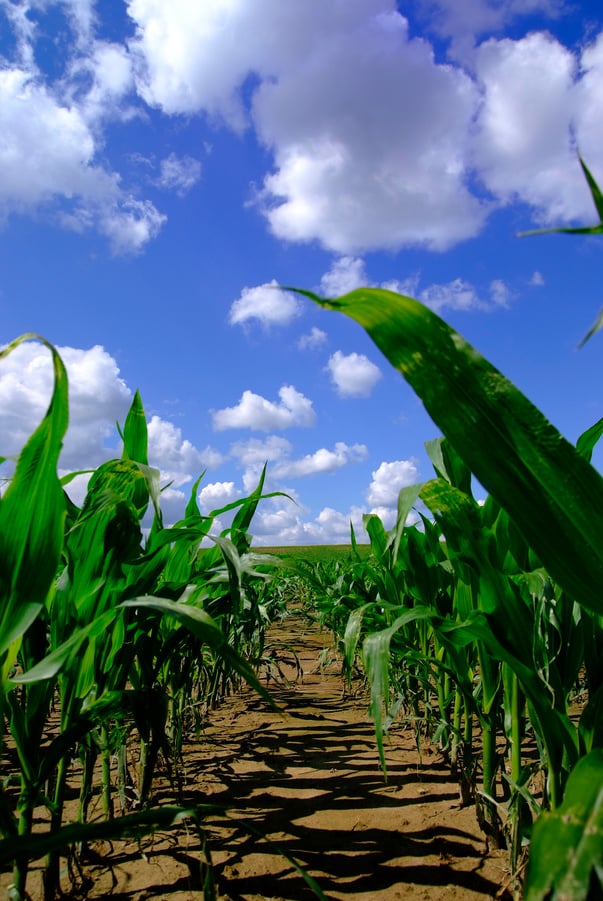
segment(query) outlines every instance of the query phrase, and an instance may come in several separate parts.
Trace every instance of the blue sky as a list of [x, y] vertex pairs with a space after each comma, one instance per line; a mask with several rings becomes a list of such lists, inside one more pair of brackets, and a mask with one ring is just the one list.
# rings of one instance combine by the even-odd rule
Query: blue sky
[[[385, 286], [417, 297], [437, 311], [521, 388], [571, 441], [603, 415], [600, 338], [575, 350], [599, 312], [603, 241], [558, 235], [518, 239], [517, 231], [554, 224], [595, 222], [594, 208], [577, 160], [578, 147], [598, 181], [603, 182], [603, 13], [599, 3], [562, 0], [286, 0], [0, 0], [0, 343], [32, 330], [61, 348], [70, 376], [71, 422], [60, 471], [93, 467], [120, 451], [114, 421], [123, 421], [135, 388], [140, 390], [149, 422], [151, 462], [163, 473], [165, 519], [177, 519], [200, 472], [199, 504], [207, 512], [251, 491], [266, 459], [269, 490], [284, 490], [296, 501], [266, 500], [252, 528], [261, 545], [348, 541], [350, 518], [360, 532], [363, 513], [375, 511], [391, 526], [399, 488], [432, 475], [422, 444], [439, 434], [415, 397], [356, 324], [273, 287], [292, 284], [333, 296], [361, 285]], [[42, 416], [51, 390], [48, 353], [30, 342], [0, 364], [0, 454], [15, 454]], [[72, 485], [76, 500], [84, 495], [84, 478]]]

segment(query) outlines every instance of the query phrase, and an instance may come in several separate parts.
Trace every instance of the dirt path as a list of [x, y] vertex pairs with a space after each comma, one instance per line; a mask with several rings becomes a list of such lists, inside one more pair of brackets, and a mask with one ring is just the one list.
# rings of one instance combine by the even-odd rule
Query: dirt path
[[[388, 784], [384, 784], [364, 698], [343, 700], [339, 666], [319, 667], [319, 655], [330, 639], [307, 626], [294, 616], [270, 634], [273, 643], [286, 642], [297, 649], [304, 677], [292, 685], [270, 683], [275, 699], [285, 712], [278, 715], [249, 691], [224, 705], [212, 718], [206, 733], [186, 750], [185, 803], [215, 802], [229, 806], [232, 815], [253, 826], [301, 863], [319, 884], [325, 895], [334, 901], [382, 901], [393, 899], [494, 899], [508, 874], [504, 852], [486, 852], [473, 809], [460, 807], [456, 785], [449, 778], [447, 766], [426, 750], [420, 759], [411, 733], [400, 728], [393, 731], [387, 752]], [[172, 901], [201, 899], [199, 836], [182, 830], [157, 835], [142, 842], [99, 848], [99, 862], [87, 870], [93, 881], [87, 898], [111, 897], [117, 901], [139, 901], [168, 898]], [[224, 901], [296, 900], [314, 897], [295, 869], [275, 848], [238, 824], [209, 823], [210, 846], [219, 896]], [[172, 800], [159, 794], [154, 801]]]

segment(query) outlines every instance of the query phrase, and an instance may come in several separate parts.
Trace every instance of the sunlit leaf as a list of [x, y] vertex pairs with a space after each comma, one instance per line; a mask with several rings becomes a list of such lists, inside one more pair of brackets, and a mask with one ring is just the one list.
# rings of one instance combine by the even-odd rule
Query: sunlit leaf
[[603, 479], [522, 393], [444, 321], [417, 300], [378, 289], [362, 288], [335, 300], [323, 300], [307, 292], [302, 292], [324, 307], [345, 313], [363, 326], [380, 349], [416, 391], [430, 415], [477, 478], [511, 516], [554, 579], [580, 602], [595, 612], [603, 612], [603, 547], [599, 538], [603, 531]]

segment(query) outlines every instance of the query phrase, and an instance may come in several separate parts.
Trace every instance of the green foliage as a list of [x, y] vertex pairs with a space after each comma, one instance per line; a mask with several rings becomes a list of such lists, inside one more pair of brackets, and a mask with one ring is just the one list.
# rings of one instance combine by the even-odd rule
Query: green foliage
[[526, 901], [563, 901], [569, 899], [580, 901], [601, 896], [603, 889], [603, 751], [600, 747], [581, 759], [570, 776], [563, 804], [556, 810], [543, 814], [535, 826], [532, 843], [532, 853], [527, 875], [525, 897]]
[[[437, 478], [401, 492], [396, 526], [388, 532], [376, 516], [365, 517], [373, 554], [363, 574], [365, 583], [353, 599], [346, 594], [347, 617], [331, 620], [343, 634], [347, 667], [359, 653], [371, 685], [371, 708], [381, 760], [388, 724], [399, 709], [439, 739], [461, 781], [462, 797], [474, 797], [482, 829], [497, 843], [505, 832], [514, 873], [532, 830], [532, 817], [542, 809], [577, 811], [579, 774], [599, 768], [603, 734], [598, 725], [603, 707], [603, 672], [595, 650], [603, 640], [603, 555], [599, 539], [603, 531], [603, 479], [590, 464], [591, 451], [603, 432], [599, 421], [572, 447], [518, 389], [440, 318], [414, 299], [378, 289], [363, 288], [336, 299], [325, 300], [301, 291], [324, 308], [345, 313], [363, 327], [386, 357], [411, 385], [446, 438], [427, 446]], [[555, 878], [562, 886], [560, 898], [584, 891], [601, 844], [590, 840], [592, 817], [598, 817], [599, 794], [582, 800], [589, 814], [576, 820], [565, 838], [577, 860]], [[530, 787], [533, 770], [522, 761], [522, 746], [529, 729], [534, 732], [546, 778], [544, 797], [538, 802]], [[532, 873], [546, 873], [540, 857], [544, 843], [567, 823], [562, 814], [551, 820], [544, 838], [535, 843]], [[584, 674], [587, 703], [577, 725], [570, 714], [571, 693]], [[482, 784], [477, 788], [471, 734], [476, 720], [481, 730]], [[406, 524], [411, 508], [419, 500], [429, 509], [419, 528]], [[491, 494], [484, 505], [477, 504], [471, 493], [472, 474]], [[603, 216], [603, 199], [589, 171], [583, 166], [599, 215]], [[507, 739], [506, 760], [497, 749], [497, 735]], [[500, 773], [504, 805], [497, 795]], [[572, 881], [578, 868], [582, 882]], [[599, 233], [600, 227], [578, 232]]]
[[[11, 481], [0, 503], [0, 735], [4, 740], [6, 723], [17, 756], [20, 790], [16, 800], [0, 785], [0, 856], [15, 860], [11, 901], [25, 899], [29, 859], [46, 854], [44, 893], [47, 901], [59, 893], [59, 853], [96, 835], [117, 836], [168, 821], [173, 813], [151, 809], [153, 775], [160, 750], [169, 764], [179, 757], [193, 708], [206, 710], [244, 680], [271, 702], [255, 673], [272, 607], [262, 590], [274, 567], [272, 559], [252, 554], [248, 530], [262, 494], [264, 475], [250, 496], [203, 517], [192, 495], [183, 521], [166, 528], [162, 522], [158, 471], [148, 464], [146, 416], [137, 391], [122, 430], [122, 458], [106, 462], [91, 473], [81, 509], [68, 499], [56, 470], [68, 419], [68, 392], [65, 368], [55, 348], [43, 341], [53, 357], [54, 386], [48, 412], [20, 453]], [[66, 828], [63, 823], [68, 768], [75, 749], [83, 764], [78, 823]], [[91, 826], [86, 823], [98, 759], [103, 781], [99, 787], [107, 823]], [[113, 820], [116, 793], [126, 815], [125, 783], [134, 783], [144, 814]], [[136, 734], [141, 753], [137, 773], [129, 772], [127, 740]], [[48, 832], [33, 834], [33, 810], [40, 804], [48, 810]], [[211, 532], [216, 516], [234, 509], [233, 525], [217, 536]], [[43, 739], [55, 704], [59, 709], [60, 729], [49, 743]], [[143, 538], [143, 520], [151, 504], [153, 519], [147, 538]], [[37, 336], [23, 335], [0, 353], [2, 358], [21, 342]], [[110, 762], [116, 753], [121, 761], [117, 775]], [[208, 882], [207, 897], [214, 897]]]
[[603, 583], [603, 550], [597, 536], [603, 533], [603, 479], [520, 391], [436, 314], [414, 299], [379, 289], [362, 288], [335, 300], [326, 300], [307, 294], [325, 308], [345, 313], [362, 325], [393, 366], [398, 369], [423, 401], [425, 408], [474, 475], [508, 513], [552, 575], [577, 601], [597, 613], [603, 613], [603, 599], [598, 586]]
[[259, 547], [255, 549], [259, 554], [263, 553], [276, 556], [287, 562], [301, 561], [306, 564], [342, 562], [348, 562], [354, 555], [364, 559], [371, 553], [370, 545], [366, 544], [346, 545], [336, 545], [321, 544], [313, 545]]

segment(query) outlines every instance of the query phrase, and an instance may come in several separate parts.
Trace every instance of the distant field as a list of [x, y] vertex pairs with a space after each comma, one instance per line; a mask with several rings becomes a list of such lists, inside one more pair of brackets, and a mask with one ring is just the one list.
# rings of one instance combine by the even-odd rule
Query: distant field
[[[308, 562], [328, 562], [336, 560], [350, 560], [352, 553], [351, 545], [323, 545], [255, 547], [255, 552], [272, 554], [287, 559], [297, 560], [302, 559]], [[369, 556], [371, 548], [369, 544], [358, 544], [357, 548], [359, 555], [364, 558]]]

